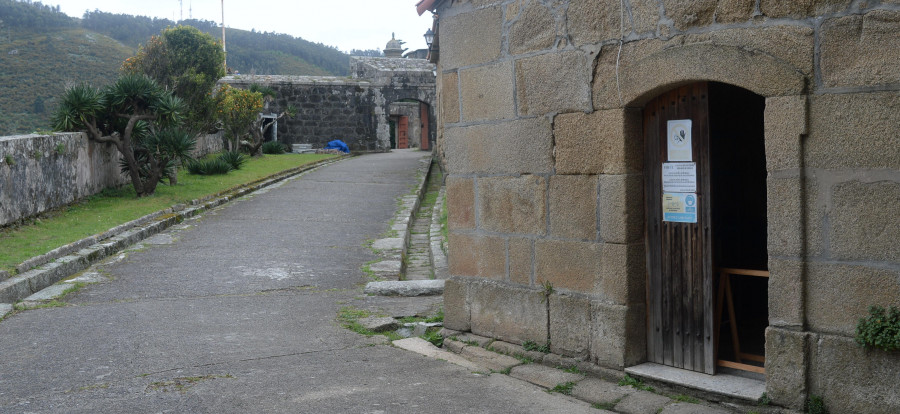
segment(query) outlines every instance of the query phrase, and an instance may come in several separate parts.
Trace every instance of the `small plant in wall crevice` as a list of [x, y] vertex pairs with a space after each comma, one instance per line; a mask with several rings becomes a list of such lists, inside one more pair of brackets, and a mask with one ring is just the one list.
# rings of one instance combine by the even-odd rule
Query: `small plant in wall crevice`
[[15, 158], [11, 155], [10, 154], [6, 154], [4, 157], [4, 163], [11, 167], [15, 165], [16, 165], [16, 163]]
[[869, 307], [869, 317], [859, 319], [856, 330], [856, 342], [863, 346], [881, 349], [888, 352], [900, 350], [900, 309], [894, 306], [887, 309], [880, 306], [874, 305]]

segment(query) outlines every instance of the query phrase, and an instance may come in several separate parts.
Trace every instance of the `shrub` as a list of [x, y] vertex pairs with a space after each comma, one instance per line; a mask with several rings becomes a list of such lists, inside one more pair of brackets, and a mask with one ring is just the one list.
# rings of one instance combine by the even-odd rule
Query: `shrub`
[[271, 141], [263, 143], [261, 149], [264, 154], [282, 154], [286, 152], [285, 145], [279, 142], [275, 141]]
[[218, 157], [220, 159], [229, 164], [234, 170], [238, 170], [248, 161], [248, 157], [242, 153], [238, 151], [226, 151]]
[[192, 160], [187, 163], [187, 169], [191, 174], [200, 175], [218, 175], [225, 174], [232, 170], [232, 165], [218, 157], [213, 159], [199, 160]]
[[886, 351], [893, 351], [900, 350], [900, 309], [894, 306], [887, 310], [883, 307], [879, 306], [870, 306], [869, 311], [870, 315], [866, 318], [861, 318], [857, 326], [856, 333], [856, 342], [864, 346], [868, 346], [882, 349]]

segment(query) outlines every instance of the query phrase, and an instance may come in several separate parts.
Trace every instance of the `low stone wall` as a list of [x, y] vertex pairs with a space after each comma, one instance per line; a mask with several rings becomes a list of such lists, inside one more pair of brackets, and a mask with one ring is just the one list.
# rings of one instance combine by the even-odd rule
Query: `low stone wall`
[[[106, 188], [122, 186], [130, 181], [119, 170], [119, 153], [113, 145], [93, 142], [83, 133], [59, 133], [51, 135], [24, 135], [0, 137], [0, 226], [56, 208], [101, 191]], [[218, 133], [200, 138], [194, 155], [200, 156], [222, 149], [222, 141]]]

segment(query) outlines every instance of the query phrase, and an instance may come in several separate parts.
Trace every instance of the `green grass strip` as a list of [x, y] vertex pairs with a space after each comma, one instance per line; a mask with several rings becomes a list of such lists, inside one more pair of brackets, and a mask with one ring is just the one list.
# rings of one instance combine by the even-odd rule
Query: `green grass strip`
[[109, 189], [68, 206], [46, 213], [23, 224], [0, 229], [0, 269], [11, 271], [20, 263], [28, 259], [89, 236], [101, 233], [111, 228], [160, 210], [225, 191], [235, 187], [304, 165], [336, 156], [321, 154], [280, 154], [253, 158], [240, 169], [224, 175], [210, 176], [189, 175], [186, 170], [179, 172], [177, 186], [171, 186], [161, 183], [153, 196], [138, 198], [130, 185], [117, 189]]

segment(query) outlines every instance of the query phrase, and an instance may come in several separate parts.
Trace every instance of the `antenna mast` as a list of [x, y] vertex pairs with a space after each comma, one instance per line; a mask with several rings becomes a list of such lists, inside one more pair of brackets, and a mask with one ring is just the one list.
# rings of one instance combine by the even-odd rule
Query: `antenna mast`
[[179, 22], [183, 21], [183, 0], [179, 0], [180, 9], [179, 16]]
[[227, 74], [227, 54], [225, 34], [224, 8], [224, 0], [221, 0], [222, 18], [222, 34], [223, 52], [225, 53], [225, 57], [223, 61], [224, 66]]

